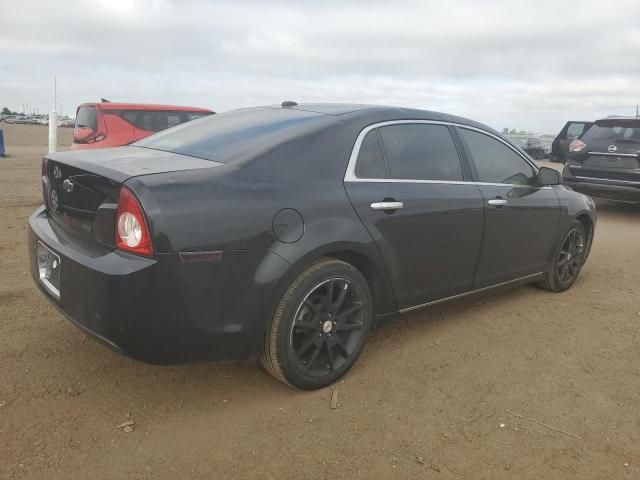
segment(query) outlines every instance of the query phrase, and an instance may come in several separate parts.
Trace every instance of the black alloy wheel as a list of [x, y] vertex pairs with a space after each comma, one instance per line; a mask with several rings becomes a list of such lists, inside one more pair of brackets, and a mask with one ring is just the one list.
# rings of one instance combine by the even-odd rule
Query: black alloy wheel
[[372, 298], [366, 281], [355, 267], [339, 260], [327, 259], [312, 265], [293, 281], [280, 301], [267, 336], [262, 361], [267, 370], [277, 378], [294, 386], [307, 389], [321, 388], [340, 378], [354, 363], [361, 351], [371, 326], [372, 312]]
[[552, 291], [559, 292], [566, 290], [572, 286], [577, 279], [585, 260], [585, 256], [587, 252], [587, 239], [584, 226], [580, 221], [574, 220], [569, 226], [564, 236], [553, 265], [543, 281], [540, 285], [544, 288]]

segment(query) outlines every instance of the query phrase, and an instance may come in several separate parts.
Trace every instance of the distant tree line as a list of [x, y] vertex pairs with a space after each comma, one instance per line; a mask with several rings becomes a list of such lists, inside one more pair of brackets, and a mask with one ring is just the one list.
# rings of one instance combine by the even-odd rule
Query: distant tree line
[[12, 111], [8, 108], [4, 106], [1, 112], [2, 115], [21, 115], [16, 112]]

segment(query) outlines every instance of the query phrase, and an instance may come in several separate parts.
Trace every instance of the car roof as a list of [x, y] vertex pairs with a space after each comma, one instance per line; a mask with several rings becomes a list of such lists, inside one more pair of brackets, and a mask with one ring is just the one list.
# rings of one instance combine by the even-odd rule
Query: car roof
[[374, 117], [379, 121], [391, 120], [428, 120], [455, 123], [471, 126], [482, 129], [501, 136], [503, 136], [493, 129], [483, 124], [466, 118], [440, 112], [410, 108], [402, 107], [365, 104], [331, 103], [302, 103], [291, 105], [270, 105], [254, 108], [263, 108], [286, 109], [318, 113], [319, 114], [333, 116], [356, 116], [361, 118]]
[[98, 106], [104, 110], [146, 110], [169, 111], [180, 111], [201, 112], [214, 113], [212, 110], [200, 107], [180, 106], [174, 105], [152, 104], [135, 103], [113, 102], [91, 102], [82, 104], [77, 108], [88, 106]]

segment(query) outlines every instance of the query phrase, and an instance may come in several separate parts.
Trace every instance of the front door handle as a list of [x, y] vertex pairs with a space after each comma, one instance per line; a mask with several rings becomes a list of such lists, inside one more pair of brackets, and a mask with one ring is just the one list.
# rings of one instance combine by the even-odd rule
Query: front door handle
[[381, 202], [375, 202], [370, 205], [372, 210], [381, 211], [391, 211], [401, 209], [403, 208], [403, 202], [393, 201], [385, 201]]
[[500, 207], [505, 205], [508, 203], [506, 199], [498, 198], [494, 199], [488, 200], [487, 204], [491, 206]]

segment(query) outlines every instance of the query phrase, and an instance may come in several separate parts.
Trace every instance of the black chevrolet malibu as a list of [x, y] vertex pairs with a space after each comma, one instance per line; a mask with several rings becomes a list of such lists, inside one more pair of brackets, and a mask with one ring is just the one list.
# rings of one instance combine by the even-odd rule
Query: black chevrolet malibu
[[446, 114], [401, 108], [285, 102], [282, 106], [238, 110], [186, 123], [123, 148], [50, 154], [42, 162], [43, 202], [29, 219], [30, 267], [34, 280], [46, 297], [73, 323], [108, 346], [140, 360], [163, 364], [208, 360], [242, 360], [258, 356], [271, 375], [294, 386], [310, 389], [326, 386], [342, 376], [355, 362], [371, 329], [397, 314], [499, 286], [532, 281], [553, 292], [563, 291], [574, 284], [594, 239], [595, 213], [591, 199], [562, 186], [557, 171], [538, 167], [521, 149], [486, 126]]

